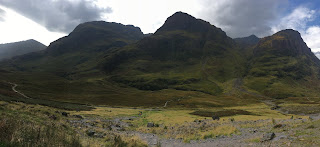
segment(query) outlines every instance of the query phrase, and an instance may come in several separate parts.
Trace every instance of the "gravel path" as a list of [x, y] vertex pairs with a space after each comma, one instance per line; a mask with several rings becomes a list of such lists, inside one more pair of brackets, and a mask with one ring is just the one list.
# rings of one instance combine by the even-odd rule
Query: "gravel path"
[[16, 88], [18, 85], [14, 83], [8, 82], [8, 83], [12, 85], [12, 90], [16, 93], [17, 93], [23, 97], [28, 99], [32, 99], [31, 98], [27, 96], [23, 93], [16, 90]]

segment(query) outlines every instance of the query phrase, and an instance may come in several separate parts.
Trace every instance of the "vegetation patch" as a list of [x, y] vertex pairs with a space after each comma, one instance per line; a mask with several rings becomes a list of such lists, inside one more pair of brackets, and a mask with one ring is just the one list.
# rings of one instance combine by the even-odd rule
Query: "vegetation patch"
[[0, 119], [0, 146], [33, 146], [46, 147], [55, 146], [74, 147], [78, 147], [82, 146], [80, 143], [79, 136], [75, 135], [73, 131], [67, 128], [57, 124], [53, 122], [46, 122], [42, 124], [35, 121], [25, 120], [22, 116], [18, 115], [13, 116], [4, 114], [2, 112]]
[[221, 117], [231, 116], [238, 115], [255, 115], [252, 113], [244, 110], [230, 109], [229, 110], [215, 111], [216, 112], [211, 111], [207, 111], [201, 110], [195, 111], [189, 114], [196, 115], [206, 117], [210, 117], [214, 116]]
[[0, 94], [0, 99], [1, 101], [14, 102], [21, 102], [29, 104], [38, 104], [40, 105], [52, 107], [62, 109], [69, 110], [84, 111], [88, 111], [93, 109], [93, 107], [90, 107], [86, 105], [79, 104], [73, 103], [61, 102], [49, 100], [39, 99], [29, 99], [18, 97], [10, 97], [4, 96]]

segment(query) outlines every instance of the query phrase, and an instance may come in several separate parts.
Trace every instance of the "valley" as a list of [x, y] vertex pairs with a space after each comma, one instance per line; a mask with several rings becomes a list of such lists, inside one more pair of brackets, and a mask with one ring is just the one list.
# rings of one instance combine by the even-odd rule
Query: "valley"
[[83, 23], [77, 26], [70, 34], [51, 43], [46, 49], [17, 56], [0, 62], [0, 146], [163, 146], [262, 146], [319, 146], [320, 112], [320, 62], [303, 40], [299, 32], [291, 29], [283, 30], [264, 38], [259, 38], [254, 35], [248, 37], [232, 39], [221, 29], [207, 22], [182, 12], [176, 12], [153, 34], [144, 35], [138, 27], [111, 22], [97, 21]]

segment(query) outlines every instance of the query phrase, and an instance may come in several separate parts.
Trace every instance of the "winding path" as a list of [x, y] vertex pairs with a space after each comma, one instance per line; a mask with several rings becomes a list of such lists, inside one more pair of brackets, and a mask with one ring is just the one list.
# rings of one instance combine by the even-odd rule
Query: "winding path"
[[23, 97], [28, 99], [32, 99], [21, 92], [17, 91], [16, 88], [18, 85], [14, 83], [8, 82], [8, 83], [12, 85], [12, 90], [16, 93], [17, 93]]

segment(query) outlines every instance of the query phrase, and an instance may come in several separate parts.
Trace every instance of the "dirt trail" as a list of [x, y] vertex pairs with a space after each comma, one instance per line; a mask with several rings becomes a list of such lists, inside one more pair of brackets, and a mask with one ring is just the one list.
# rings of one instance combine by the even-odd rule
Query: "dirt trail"
[[8, 82], [8, 83], [12, 85], [12, 90], [16, 93], [17, 93], [25, 98], [30, 99], [32, 99], [21, 92], [17, 91], [16, 88], [18, 85], [14, 83]]

